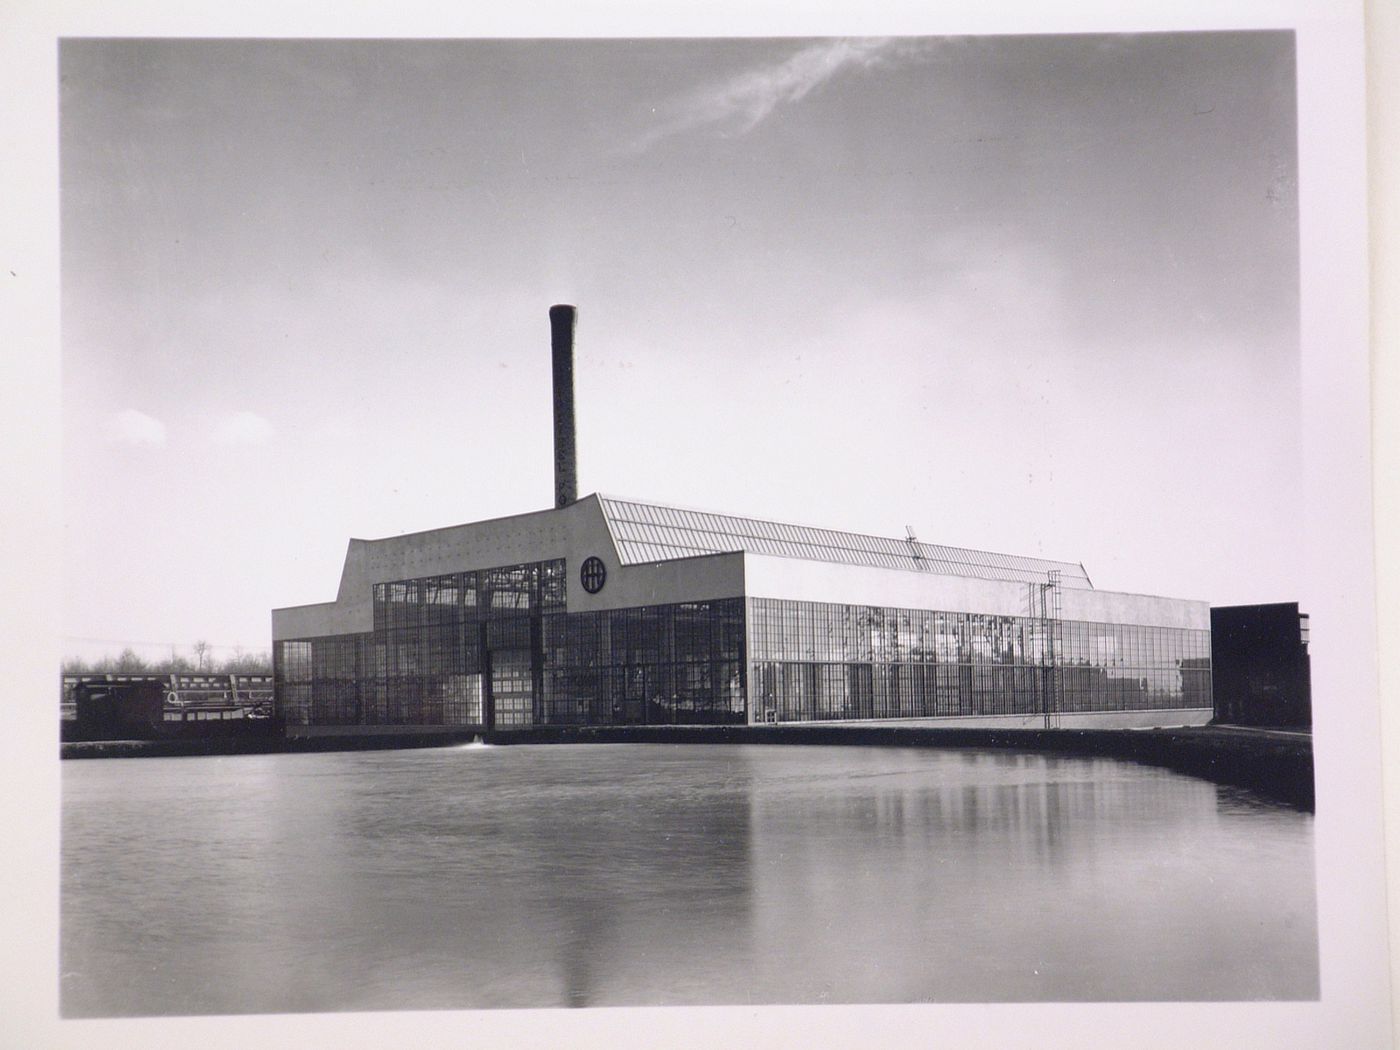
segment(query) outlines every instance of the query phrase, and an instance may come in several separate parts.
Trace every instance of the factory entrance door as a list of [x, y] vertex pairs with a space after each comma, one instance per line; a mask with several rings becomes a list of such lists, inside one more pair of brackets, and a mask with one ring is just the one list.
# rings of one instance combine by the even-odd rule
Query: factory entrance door
[[481, 645], [483, 676], [487, 694], [485, 723], [489, 729], [503, 729], [529, 727], [535, 723], [534, 702], [539, 627], [529, 615], [513, 611], [494, 611], [482, 626]]
[[646, 722], [646, 708], [647, 686], [645, 668], [638, 666], [627, 668], [623, 703], [618, 720], [622, 724], [642, 724]]
[[491, 728], [527, 727], [533, 724], [533, 662], [531, 649], [499, 649], [489, 651], [490, 672], [488, 677], [490, 692]]

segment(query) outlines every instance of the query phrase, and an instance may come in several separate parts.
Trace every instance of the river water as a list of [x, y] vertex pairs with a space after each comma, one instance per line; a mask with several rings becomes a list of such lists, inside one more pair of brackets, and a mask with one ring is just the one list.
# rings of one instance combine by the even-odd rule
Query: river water
[[61, 1004], [64, 1017], [604, 1005], [1281, 999], [1318, 996], [1312, 816], [1171, 771], [1113, 761], [987, 751], [839, 747], [622, 744], [483, 747], [396, 751], [64, 762], [62, 819]]

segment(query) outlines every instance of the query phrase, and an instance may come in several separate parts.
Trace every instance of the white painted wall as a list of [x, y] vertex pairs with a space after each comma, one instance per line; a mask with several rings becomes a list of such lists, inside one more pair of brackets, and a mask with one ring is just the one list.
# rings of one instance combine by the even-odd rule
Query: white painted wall
[[[1028, 586], [1023, 583], [996, 581], [746, 554], [745, 579], [748, 594], [753, 597], [1017, 616], [1028, 616]], [[1061, 615], [1062, 619], [1209, 630], [1209, 606], [1207, 602], [1124, 594], [1109, 591], [1061, 588]]]

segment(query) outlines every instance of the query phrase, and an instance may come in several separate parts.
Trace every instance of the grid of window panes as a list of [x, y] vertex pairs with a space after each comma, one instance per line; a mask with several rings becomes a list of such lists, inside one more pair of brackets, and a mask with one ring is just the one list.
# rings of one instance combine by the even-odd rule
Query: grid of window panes
[[373, 589], [374, 629], [371, 633], [279, 642], [274, 652], [279, 712], [292, 724], [484, 726], [488, 691], [494, 687], [496, 725], [528, 725], [533, 723], [538, 622], [540, 615], [565, 608], [565, 563], [557, 560], [376, 584]]
[[708, 724], [744, 722], [744, 601], [737, 598], [595, 612], [548, 616], [543, 618], [544, 700], [541, 711], [555, 724]]
[[366, 632], [293, 641], [280, 641], [274, 647], [274, 685], [277, 711], [292, 725], [340, 725], [361, 723], [371, 694], [371, 680], [368, 672], [371, 635]]
[[533, 723], [535, 624], [543, 613], [565, 608], [565, 562], [558, 560], [455, 573], [375, 585], [374, 592], [374, 640], [377, 682], [381, 685], [385, 720], [398, 724], [485, 725], [488, 700], [493, 700], [495, 726], [525, 726]]
[[823, 561], [1020, 582], [1044, 582], [1049, 571], [1058, 571], [1063, 587], [1092, 588], [1082, 564], [949, 547], [906, 539], [896, 539], [620, 500], [602, 497], [602, 509], [623, 564], [649, 563], [706, 554], [740, 551]]
[[1208, 708], [1211, 704], [1209, 631], [764, 599], [749, 599], [750, 688], [757, 720], [795, 721], [1008, 714]]

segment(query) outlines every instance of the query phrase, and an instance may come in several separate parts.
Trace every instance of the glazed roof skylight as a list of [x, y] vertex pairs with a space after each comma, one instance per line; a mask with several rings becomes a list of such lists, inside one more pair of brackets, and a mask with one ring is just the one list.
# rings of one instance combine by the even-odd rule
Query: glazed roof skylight
[[622, 564], [644, 564], [715, 553], [742, 551], [758, 554], [986, 579], [1026, 582], [1046, 582], [1049, 571], [1058, 570], [1063, 586], [1089, 589], [1093, 586], [1081, 564], [959, 548], [691, 510], [601, 496], [599, 500]]

